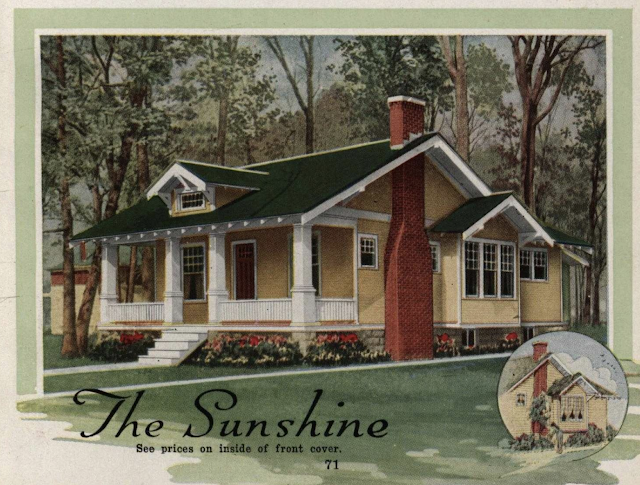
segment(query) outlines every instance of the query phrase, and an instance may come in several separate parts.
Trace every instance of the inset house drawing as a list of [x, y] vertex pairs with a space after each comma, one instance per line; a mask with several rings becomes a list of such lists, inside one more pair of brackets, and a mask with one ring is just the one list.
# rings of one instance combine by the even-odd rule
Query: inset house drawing
[[[603, 438], [610, 427], [608, 406], [611, 399], [618, 398], [616, 393], [598, 384], [579, 372], [572, 372], [555, 354], [547, 352], [547, 342], [538, 341], [533, 344], [533, 356], [519, 358], [508, 368], [515, 369], [510, 378], [513, 383], [499, 397], [500, 410], [507, 429], [514, 438], [532, 434], [543, 437], [548, 436], [552, 429], [560, 430], [564, 441], [571, 443], [577, 441], [572, 435], [601, 432]], [[537, 413], [531, 409], [537, 406], [541, 410]]]
[[[94, 242], [102, 245], [102, 259], [99, 330], [154, 329], [188, 334], [192, 340], [204, 339], [208, 331], [254, 331], [286, 333], [303, 344], [323, 332], [353, 332], [388, 351], [395, 360], [433, 357], [436, 334], [445, 333], [465, 348], [496, 344], [514, 331], [522, 342], [541, 331], [566, 328], [562, 301], [567, 291], [565, 265], [587, 263], [578, 252], [591, 250], [589, 244], [546, 225], [531, 214], [512, 192], [494, 193], [437, 132], [424, 133], [424, 101], [398, 95], [389, 99], [391, 138], [345, 148], [235, 168], [183, 160], [176, 161], [149, 187], [144, 200], [75, 236], [71, 244]], [[149, 246], [155, 251], [155, 296], [152, 301], [122, 302], [117, 289], [118, 248], [122, 245]], [[150, 361], [173, 364], [183, 355], [176, 344], [164, 360], [158, 350]]]

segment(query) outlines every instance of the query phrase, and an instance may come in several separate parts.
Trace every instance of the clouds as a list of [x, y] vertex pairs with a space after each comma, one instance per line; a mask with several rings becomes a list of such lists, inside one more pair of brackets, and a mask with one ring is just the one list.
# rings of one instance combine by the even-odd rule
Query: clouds
[[553, 354], [574, 374], [579, 372], [588, 379], [613, 392], [617, 392], [618, 384], [612, 377], [611, 371], [605, 367], [594, 368], [592, 362], [588, 357], [584, 356], [575, 359], [566, 353]]

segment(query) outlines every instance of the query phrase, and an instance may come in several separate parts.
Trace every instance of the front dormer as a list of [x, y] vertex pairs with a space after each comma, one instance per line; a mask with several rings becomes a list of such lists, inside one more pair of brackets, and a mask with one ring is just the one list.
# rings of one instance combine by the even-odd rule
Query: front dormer
[[259, 190], [257, 186], [267, 174], [262, 172], [236, 168], [222, 167], [198, 162], [184, 161], [179, 161], [170, 166], [164, 173], [150, 188], [147, 192], [147, 199], [156, 196], [161, 198], [169, 210], [171, 216], [176, 217], [210, 212], [230, 203], [248, 192]]

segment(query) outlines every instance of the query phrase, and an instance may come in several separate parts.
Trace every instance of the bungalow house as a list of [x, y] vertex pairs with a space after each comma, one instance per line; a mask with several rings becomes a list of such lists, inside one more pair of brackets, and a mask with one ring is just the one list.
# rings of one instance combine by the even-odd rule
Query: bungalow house
[[[525, 340], [540, 330], [563, 328], [562, 263], [587, 264], [575, 249], [591, 251], [587, 243], [541, 223], [511, 192], [493, 192], [437, 132], [424, 133], [424, 102], [409, 96], [390, 97], [390, 139], [235, 168], [184, 160], [175, 161], [149, 188], [143, 201], [72, 237], [72, 245], [91, 240], [103, 245], [99, 329], [120, 329], [154, 322], [166, 332], [189, 334], [194, 341], [214, 330], [287, 332], [303, 346], [322, 331], [356, 331], [372, 345], [383, 344], [395, 359], [432, 358], [434, 332], [446, 332], [466, 346], [493, 343], [514, 331]], [[148, 245], [155, 248], [156, 301], [120, 303], [116, 290], [116, 257], [118, 245]]]
[[505, 392], [499, 396], [499, 404], [504, 423], [512, 436], [516, 437], [534, 432], [545, 435], [548, 430], [532, 422], [529, 415], [533, 398], [545, 394], [549, 404], [547, 421], [550, 425], [554, 422], [562, 431], [565, 439], [575, 433], [587, 431], [588, 425], [593, 423], [604, 432], [608, 424], [608, 400], [617, 397], [615, 393], [597, 384], [580, 373], [573, 373], [555, 356], [547, 352], [547, 342], [534, 342], [533, 357], [522, 358], [520, 364], [513, 367], [520, 369]]

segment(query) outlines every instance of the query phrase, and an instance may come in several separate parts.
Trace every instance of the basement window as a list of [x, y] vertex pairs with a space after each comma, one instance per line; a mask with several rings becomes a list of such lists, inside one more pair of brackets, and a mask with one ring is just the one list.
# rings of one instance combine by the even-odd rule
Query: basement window
[[462, 330], [461, 339], [463, 347], [467, 347], [471, 348], [475, 347], [476, 343], [476, 330], [474, 329], [469, 329], [465, 330]]
[[359, 268], [378, 269], [378, 239], [377, 235], [361, 234], [358, 236], [359, 244]]

